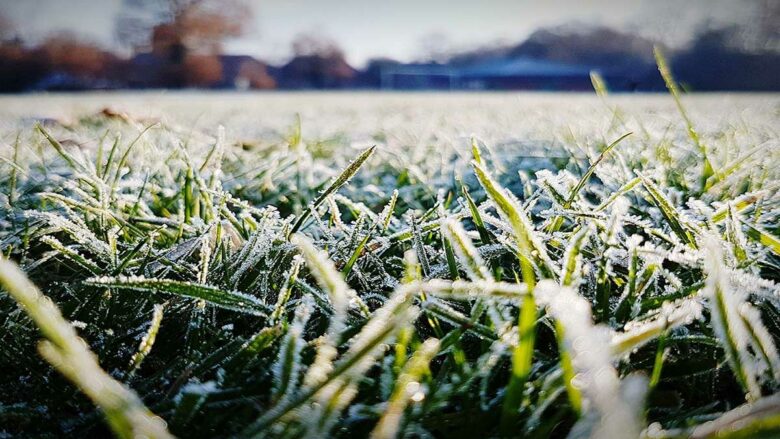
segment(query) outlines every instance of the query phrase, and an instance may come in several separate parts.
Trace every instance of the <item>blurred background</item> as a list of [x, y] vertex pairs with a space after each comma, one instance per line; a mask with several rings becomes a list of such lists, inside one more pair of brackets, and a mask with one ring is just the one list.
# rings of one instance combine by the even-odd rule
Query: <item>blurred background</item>
[[612, 91], [663, 91], [653, 55], [654, 45], [665, 53], [679, 82], [689, 91], [780, 91], [780, 0], [638, 0], [566, 1], [484, 0], [480, 1], [338, 0], [0, 0], [0, 92], [68, 91], [118, 89], [173, 89], [188, 88], [238, 90], [261, 89], [468, 90], [591, 90], [590, 71], [598, 71]]

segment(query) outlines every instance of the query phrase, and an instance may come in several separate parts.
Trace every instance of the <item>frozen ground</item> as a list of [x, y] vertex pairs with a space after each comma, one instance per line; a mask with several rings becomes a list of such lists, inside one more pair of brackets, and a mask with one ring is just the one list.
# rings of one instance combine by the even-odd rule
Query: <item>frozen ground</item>
[[[229, 128], [231, 137], [251, 137], [289, 128], [295, 114], [300, 114], [306, 134], [311, 137], [325, 138], [340, 135], [361, 143], [382, 132], [390, 137], [389, 142], [429, 142], [435, 136], [439, 141], [456, 142], [461, 137], [476, 134], [487, 141], [498, 142], [514, 140], [549, 140], [569, 136], [597, 139], [606, 135], [616, 123], [611, 116], [613, 108], [618, 108], [632, 128], [643, 127], [651, 132], [662, 131], [679, 126], [682, 122], [669, 95], [663, 94], [617, 95], [602, 99], [590, 94], [532, 93], [354, 93], [253, 93], [144, 92], [139, 93], [107, 93], [0, 96], [0, 124], [7, 127], [21, 119], [54, 118], [66, 121], [106, 108], [126, 112], [135, 118], [156, 118], [173, 121], [195, 129], [208, 131], [221, 124]], [[685, 96], [684, 101], [699, 131], [705, 134], [729, 127], [739, 131], [764, 127], [777, 130], [780, 113], [780, 94], [755, 94], [733, 95], [710, 94]]]
[[[109, 431], [94, 407], [101, 408], [116, 435], [165, 437], [165, 425], [146, 411], [144, 404], [179, 437], [365, 437], [499, 437], [706, 437], [729, 428], [742, 437], [779, 434], [780, 235], [780, 95], [684, 95], [682, 113], [670, 95], [472, 94], [266, 93], [249, 94], [183, 92], [0, 96], [0, 252], [24, 269], [0, 260], [0, 282], [10, 295], [0, 295], [0, 384], [0, 435], [16, 436], [105, 436]], [[25, 276], [53, 301], [41, 301]], [[42, 333], [52, 342], [36, 349]]]

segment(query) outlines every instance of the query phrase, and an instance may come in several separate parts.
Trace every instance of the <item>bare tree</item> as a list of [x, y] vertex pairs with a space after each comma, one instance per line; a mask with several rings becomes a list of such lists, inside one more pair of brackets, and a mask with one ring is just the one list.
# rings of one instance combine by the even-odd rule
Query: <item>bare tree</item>
[[123, 8], [117, 19], [117, 38], [136, 51], [150, 52], [159, 62], [155, 75], [163, 86], [178, 87], [206, 87], [214, 85], [222, 79], [223, 68], [220, 56], [224, 40], [241, 35], [244, 31], [251, 17], [251, 10], [243, 0], [124, 0]]
[[292, 44], [292, 49], [295, 56], [318, 56], [322, 57], [337, 56], [343, 56], [343, 52], [336, 42], [330, 38], [319, 34], [311, 33], [300, 33], [294, 38]]
[[294, 40], [292, 46], [295, 57], [281, 68], [282, 84], [294, 88], [336, 88], [341, 87], [350, 82], [355, 77], [356, 72], [346, 61], [343, 50], [332, 40], [317, 34], [300, 34]]
[[136, 50], [151, 47], [156, 28], [164, 26], [174, 39], [187, 51], [213, 54], [221, 52], [221, 46], [225, 39], [242, 35], [251, 17], [251, 9], [241, 0], [124, 0], [123, 7], [117, 19], [116, 36], [124, 44]]
[[16, 32], [15, 26], [12, 20], [0, 12], [0, 42], [1, 42], [14, 37]]
[[53, 33], [45, 39], [35, 51], [37, 56], [46, 62], [51, 70], [56, 71], [66, 72], [76, 76], [96, 78], [101, 76], [115, 59], [113, 55], [103, 50], [97, 45], [66, 32]]
[[218, 57], [213, 55], [189, 55], [184, 62], [184, 80], [186, 85], [192, 87], [208, 87], [219, 81], [222, 77], [222, 66]]

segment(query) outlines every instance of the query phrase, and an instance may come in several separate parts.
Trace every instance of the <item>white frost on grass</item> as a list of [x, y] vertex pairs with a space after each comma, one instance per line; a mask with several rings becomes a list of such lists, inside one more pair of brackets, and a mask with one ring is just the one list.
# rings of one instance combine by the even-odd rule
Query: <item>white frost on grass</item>
[[540, 304], [544, 304], [551, 316], [561, 323], [564, 329], [564, 345], [570, 356], [575, 373], [572, 384], [582, 392], [584, 399], [583, 409], [585, 413], [591, 413], [582, 418], [581, 422], [594, 424], [588, 428], [588, 436], [593, 438], [634, 439], [638, 437], [642, 429], [638, 407], [630, 405], [625, 401], [621, 388], [621, 381], [613, 364], [613, 357], [610, 345], [612, 333], [609, 328], [593, 324], [590, 303], [571, 288], [562, 286], [550, 280], [543, 280], [537, 286], [534, 293]]

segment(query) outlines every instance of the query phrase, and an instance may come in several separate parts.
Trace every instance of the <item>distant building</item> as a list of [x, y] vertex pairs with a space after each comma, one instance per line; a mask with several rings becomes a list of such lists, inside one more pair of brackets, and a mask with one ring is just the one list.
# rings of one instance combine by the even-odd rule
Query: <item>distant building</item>
[[460, 69], [458, 73], [461, 88], [472, 89], [522, 89], [545, 90], [586, 90], [591, 89], [590, 68], [582, 66], [525, 58], [516, 58], [512, 59], [497, 59], [487, 61]]
[[244, 55], [222, 55], [219, 57], [222, 67], [222, 78], [215, 86], [221, 88], [244, 90], [251, 89], [272, 89], [276, 87], [276, 82], [269, 74], [265, 64], [250, 56]]
[[71, 91], [94, 90], [109, 90], [118, 88], [119, 84], [111, 80], [99, 78], [89, 78], [78, 76], [65, 72], [54, 71], [47, 74], [42, 78], [28, 87], [28, 91]]
[[433, 63], [420, 63], [418, 64], [402, 64], [383, 66], [380, 67], [380, 89], [387, 90], [449, 90], [462, 88], [460, 84], [460, 76], [458, 68], [448, 65]]
[[[127, 68], [123, 73], [124, 78], [128, 86], [132, 88], [144, 88], [191, 87], [247, 90], [248, 89], [272, 89], [276, 87], [276, 82], [269, 74], [266, 64], [250, 56], [244, 55], [217, 55], [210, 57], [203, 57], [205, 61], [217, 64], [212, 66], [205, 62], [198, 64], [185, 62], [189, 59], [197, 60], [196, 56], [189, 58], [182, 63], [174, 63], [168, 58], [152, 52], [138, 54], [129, 60]], [[213, 71], [205, 83], [195, 83], [190, 79], [193, 75], [194, 68], [199, 65], [210, 67]]]
[[298, 55], [282, 66], [276, 72], [276, 78], [280, 88], [293, 89], [339, 89], [348, 88], [352, 86], [358, 72], [348, 64], [341, 52], [333, 50], [320, 53]]
[[496, 58], [472, 64], [459, 66], [438, 64], [415, 64], [393, 65], [383, 68], [381, 74], [381, 89], [420, 90], [424, 89], [475, 90], [587, 90], [591, 89], [590, 75], [591, 67], [525, 58]]
[[168, 63], [163, 58], [152, 53], [139, 53], [134, 56], [128, 61], [128, 65], [123, 74], [124, 80], [130, 88], [158, 88], [164, 86], [165, 68]]

